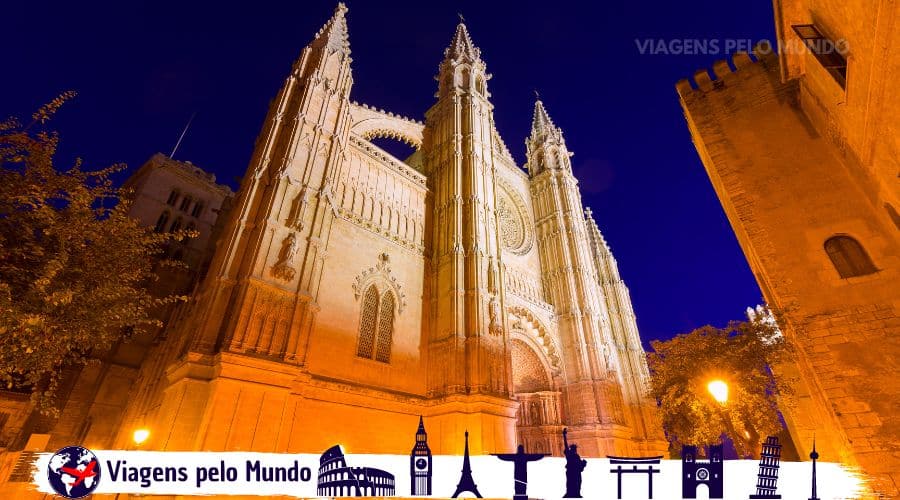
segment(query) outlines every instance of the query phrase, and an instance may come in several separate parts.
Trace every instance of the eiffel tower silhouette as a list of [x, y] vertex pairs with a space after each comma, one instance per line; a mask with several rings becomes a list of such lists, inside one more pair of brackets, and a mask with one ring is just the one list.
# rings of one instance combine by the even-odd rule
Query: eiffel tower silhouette
[[472, 472], [470, 463], [468, 441], [468, 433], [466, 430], [465, 435], [465, 446], [463, 466], [460, 479], [455, 492], [452, 496], [452, 498], [457, 498], [461, 493], [466, 492], [472, 493], [478, 498], [483, 498], [479, 492], [472, 476]]

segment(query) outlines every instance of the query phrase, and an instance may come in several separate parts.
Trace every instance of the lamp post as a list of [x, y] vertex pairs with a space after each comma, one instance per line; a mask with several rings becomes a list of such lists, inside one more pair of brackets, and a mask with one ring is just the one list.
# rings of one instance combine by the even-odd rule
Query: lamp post
[[[150, 430], [146, 428], [138, 428], [133, 432], [132, 436], [133, 446], [129, 446], [125, 449], [128, 451], [135, 449], [141, 446], [150, 436]], [[115, 499], [118, 500], [121, 493], [116, 493]]]

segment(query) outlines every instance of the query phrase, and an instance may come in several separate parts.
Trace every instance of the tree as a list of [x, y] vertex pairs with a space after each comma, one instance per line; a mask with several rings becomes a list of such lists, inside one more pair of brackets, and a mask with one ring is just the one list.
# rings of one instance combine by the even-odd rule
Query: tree
[[[778, 402], [790, 403], [791, 391], [789, 381], [775, 377], [770, 367], [777, 365], [787, 356], [788, 348], [774, 321], [758, 320], [731, 323], [725, 328], [705, 326], [667, 341], [651, 341], [653, 351], [648, 356], [651, 379], [651, 394], [658, 401], [665, 431], [671, 444], [676, 447], [682, 444], [712, 444], [718, 442], [723, 434], [730, 438], [741, 457], [758, 456], [761, 438], [778, 433], [783, 428], [778, 411]], [[717, 380], [727, 384], [727, 400], [719, 402], [712, 393], [708, 383]]]
[[156, 297], [149, 291], [158, 264], [179, 265], [161, 258], [168, 242], [191, 236], [187, 231], [160, 235], [127, 215], [130, 204], [129, 192], [113, 186], [111, 175], [124, 169], [124, 164], [90, 171], [82, 169], [80, 159], [66, 171], [57, 170], [53, 164], [59, 136], [42, 128], [64, 102], [75, 95], [69, 91], [40, 109], [26, 127], [13, 117], [0, 123], [0, 384], [11, 390], [30, 390], [36, 407], [45, 414], [55, 414], [55, 395], [63, 370], [82, 365], [112, 348], [117, 342], [161, 325], [153, 316], [154, 309], [182, 298], [174, 296]]

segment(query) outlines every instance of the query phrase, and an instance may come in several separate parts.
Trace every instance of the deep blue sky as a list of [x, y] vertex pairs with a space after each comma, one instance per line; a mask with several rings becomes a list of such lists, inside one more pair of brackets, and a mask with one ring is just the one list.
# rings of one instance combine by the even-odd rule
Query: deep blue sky
[[[584, 198], [613, 249], [630, 290], [644, 341], [668, 337], [705, 324], [720, 325], [743, 316], [744, 309], [761, 301], [759, 291], [693, 147], [674, 89], [674, 82], [723, 57], [719, 54], [641, 55], [636, 40], [715, 39], [724, 50], [724, 39], [773, 39], [771, 3], [695, 0], [688, 2], [617, 0], [587, 4], [561, 2], [381, 2], [347, 1], [354, 76], [352, 99], [419, 119], [433, 102], [436, 69], [461, 13], [494, 78], [489, 83], [498, 129], [519, 163], [524, 161], [524, 139], [529, 132], [536, 87], [554, 120], [564, 131]], [[332, 13], [336, 1], [256, 1], [237, 6], [219, 2], [80, 3], [16, 2], [4, 6], [5, 54], [0, 89], [0, 116], [28, 117], [33, 110], [67, 88], [80, 92], [78, 98], [63, 108], [53, 125], [62, 135], [61, 158], [81, 156], [89, 167], [125, 161], [132, 171], [156, 151], [169, 152], [192, 112], [198, 114], [176, 157], [194, 162], [236, 187], [235, 178], [242, 177], [267, 108], [298, 54]]]

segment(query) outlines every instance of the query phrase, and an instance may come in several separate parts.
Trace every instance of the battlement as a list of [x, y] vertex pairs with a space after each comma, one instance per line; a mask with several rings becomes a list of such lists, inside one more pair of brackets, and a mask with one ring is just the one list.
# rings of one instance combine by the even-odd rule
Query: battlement
[[743, 72], [760, 70], [764, 71], [773, 65], [777, 65], [777, 54], [772, 51], [771, 46], [763, 44], [756, 44], [751, 53], [743, 52], [737, 52], [731, 55], [730, 65], [728, 60], [718, 60], [712, 64], [712, 75], [707, 68], [698, 69], [690, 79], [681, 79], [675, 85], [678, 94], [683, 99], [693, 95], [720, 90], [726, 86], [729, 81], [740, 77]]
[[230, 187], [226, 185], [217, 183], [215, 174], [208, 172], [188, 161], [175, 160], [164, 154], [158, 152], [152, 156], [145, 165], [155, 165], [161, 167], [167, 167], [172, 170], [179, 173], [183, 176], [200, 182], [210, 188], [220, 192], [224, 196], [233, 196], [234, 194]]
[[359, 103], [355, 101], [351, 101], [351, 105], [367, 110], [384, 115], [388, 117], [406, 121], [420, 126], [424, 126], [424, 122], [410, 118], [379, 108], [374, 107], [364, 103]]

